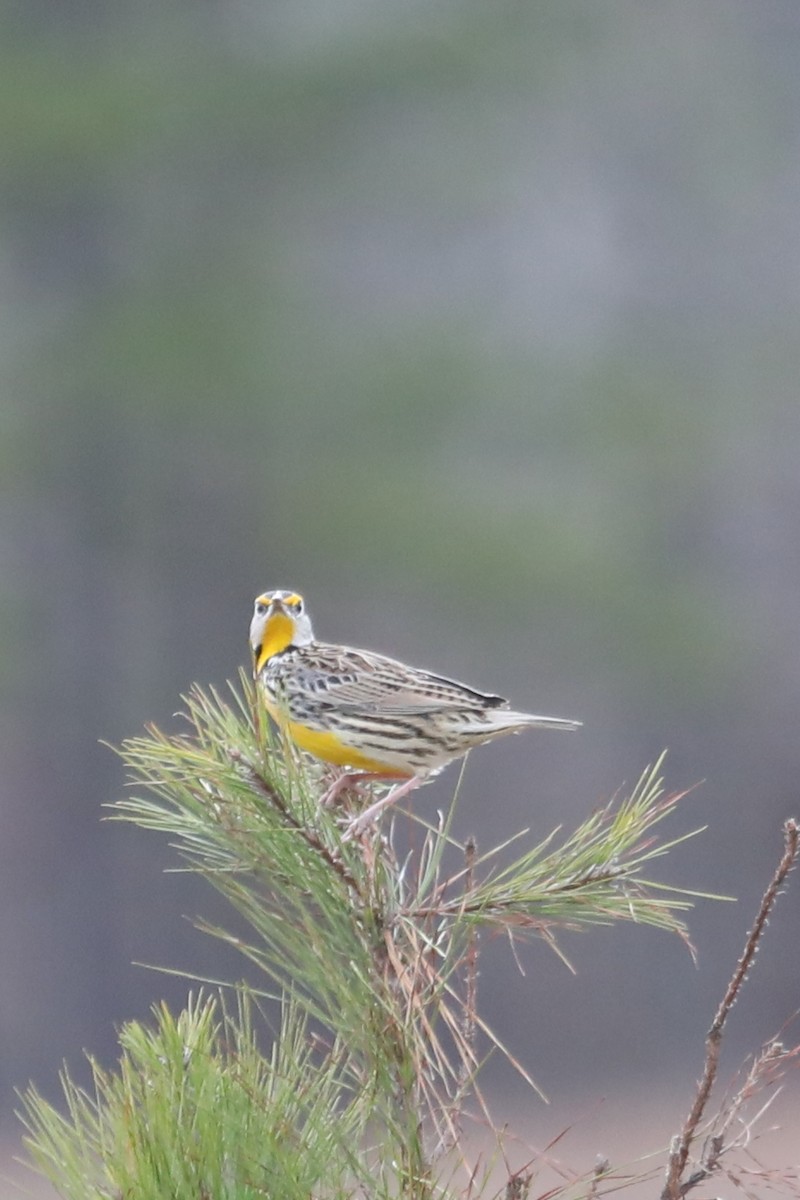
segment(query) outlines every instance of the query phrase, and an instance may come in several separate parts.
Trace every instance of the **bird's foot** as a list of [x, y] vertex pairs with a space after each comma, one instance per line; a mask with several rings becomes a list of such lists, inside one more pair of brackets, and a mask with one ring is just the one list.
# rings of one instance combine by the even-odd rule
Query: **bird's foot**
[[413, 776], [399, 783], [382, 797], [369, 806], [349, 823], [342, 838], [344, 842], [349, 841], [363, 833], [384, 810], [412, 791], [422, 783], [423, 779], [418, 776]]

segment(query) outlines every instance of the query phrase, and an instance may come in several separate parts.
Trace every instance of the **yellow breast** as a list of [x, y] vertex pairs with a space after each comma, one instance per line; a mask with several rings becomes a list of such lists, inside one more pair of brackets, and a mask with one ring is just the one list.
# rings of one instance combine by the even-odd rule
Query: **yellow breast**
[[287, 719], [285, 713], [265, 695], [265, 705], [270, 715], [275, 722], [291, 739], [296, 745], [319, 760], [340, 766], [350, 767], [380, 774], [388, 778], [410, 778], [413, 772], [405, 772], [362, 754], [358, 750], [344, 744], [336, 734], [330, 731], [320, 731]]

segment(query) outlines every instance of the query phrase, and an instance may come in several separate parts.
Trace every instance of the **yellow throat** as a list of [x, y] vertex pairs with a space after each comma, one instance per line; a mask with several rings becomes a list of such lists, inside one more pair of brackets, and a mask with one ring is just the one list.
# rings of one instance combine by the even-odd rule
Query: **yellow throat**
[[294, 623], [290, 617], [284, 613], [278, 611], [270, 618], [265, 627], [263, 640], [256, 652], [255, 669], [258, 674], [270, 658], [285, 649], [291, 644], [294, 633]]

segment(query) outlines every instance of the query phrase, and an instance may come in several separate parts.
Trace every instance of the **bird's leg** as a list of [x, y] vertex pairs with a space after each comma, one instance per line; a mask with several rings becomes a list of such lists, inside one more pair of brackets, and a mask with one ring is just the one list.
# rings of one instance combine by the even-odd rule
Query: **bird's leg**
[[369, 806], [349, 823], [342, 840], [347, 842], [365, 830], [384, 809], [388, 807], [420, 785], [424, 781], [423, 777], [415, 775], [396, 785], [384, 796]]
[[323, 807], [329, 807], [334, 803], [342, 792], [355, 787], [363, 782], [398, 778], [398, 776], [379, 772], [349, 772], [345, 770], [335, 779], [322, 796], [320, 803]]

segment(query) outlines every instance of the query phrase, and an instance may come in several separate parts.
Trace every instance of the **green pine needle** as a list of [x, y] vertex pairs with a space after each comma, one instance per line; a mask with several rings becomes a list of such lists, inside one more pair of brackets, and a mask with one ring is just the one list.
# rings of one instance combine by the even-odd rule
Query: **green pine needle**
[[[167, 833], [185, 869], [201, 874], [231, 903], [250, 931], [244, 938], [201, 922], [199, 927], [235, 946], [257, 972], [251, 991], [234, 984], [234, 1013], [221, 1001], [198, 995], [178, 1018], [159, 1008], [153, 1031], [135, 1023], [122, 1028], [119, 1067], [108, 1073], [92, 1062], [94, 1090], [82, 1091], [63, 1075], [66, 1114], [60, 1114], [32, 1089], [24, 1099], [31, 1157], [68, 1200], [115, 1196], [146, 1200], [186, 1195], [217, 1200], [400, 1195], [422, 1200], [452, 1194], [436, 1176], [435, 1164], [460, 1145], [464, 1107], [472, 1100], [489, 1120], [476, 1080], [487, 1052], [501, 1053], [536, 1086], [482, 1021], [477, 998], [478, 931], [504, 929], [512, 939], [535, 935], [554, 945], [557, 931], [633, 920], [688, 937], [682, 917], [694, 895], [647, 878], [652, 863], [682, 841], [658, 842], [656, 832], [681, 797], [663, 795], [662, 759], [646, 771], [630, 796], [612, 801], [563, 837], [558, 830], [526, 847], [527, 832], [483, 852], [452, 839], [456, 804], [434, 825], [415, 819], [424, 832], [417, 850], [399, 857], [395, 821], [348, 842], [342, 839], [349, 815], [319, 806], [325, 778], [269, 728], [252, 681], [244, 676], [228, 696], [194, 687], [184, 699], [187, 728], [177, 736], [152, 728], [120, 749], [136, 792], [112, 805], [112, 818]], [[257, 997], [282, 998], [282, 1025], [269, 1055], [256, 1034]]]

